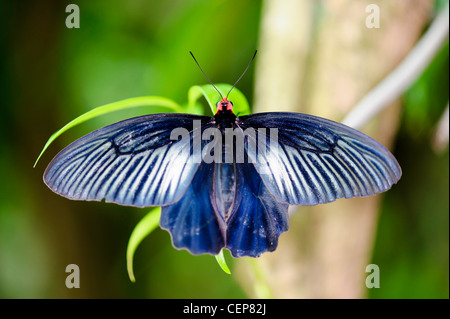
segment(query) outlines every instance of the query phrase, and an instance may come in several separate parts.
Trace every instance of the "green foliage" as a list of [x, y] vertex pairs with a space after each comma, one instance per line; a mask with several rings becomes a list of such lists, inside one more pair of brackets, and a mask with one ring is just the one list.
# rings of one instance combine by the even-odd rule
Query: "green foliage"
[[226, 263], [225, 258], [223, 254], [223, 250], [221, 250], [218, 255], [215, 256], [216, 259], [219, 265], [225, 273], [230, 274], [231, 274], [231, 270], [230, 272], [228, 265]]
[[149, 213], [137, 224], [133, 231], [131, 235], [128, 243], [126, 256], [127, 262], [127, 268], [129, 277], [132, 282], [135, 282], [135, 278], [133, 270], [133, 260], [134, 254], [137, 248], [142, 241], [144, 239], [158, 226], [160, 218], [161, 210], [160, 206], [155, 208], [151, 209]]
[[[210, 85], [203, 85], [201, 86], [192, 86], [189, 90], [188, 95], [189, 105], [194, 105], [199, 98], [201, 96], [205, 97], [212, 112], [214, 115], [216, 112], [216, 103], [221, 100], [220, 96], [216, 90]], [[229, 99], [233, 104], [233, 112], [237, 115], [246, 115], [251, 113], [249, 104], [245, 96], [238, 90], [235, 88], [230, 92]], [[225, 97], [233, 86], [226, 84], [214, 84], [220, 92], [223, 97]]]
[[397, 139], [395, 154], [403, 170], [402, 180], [392, 189], [384, 195], [372, 263], [379, 265], [381, 274], [381, 288], [368, 290], [369, 298], [448, 298], [449, 294], [449, 225], [449, 150], [437, 155], [430, 145], [435, 133], [436, 125], [448, 104], [449, 96], [449, 46], [448, 41], [426, 70], [404, 95], [404, 114]]
[[403, 123], [409, 136], [415, 139], [420, 139], [420, 136], [431, 134], [449, 101], [449, 79], [448, 75], [449, 65], [449, 43], [447, 42], [440, 51], [430, 65], [415, 83], [409, 88], [404, 97], [405, 110], [404, 114], [405, 120]]

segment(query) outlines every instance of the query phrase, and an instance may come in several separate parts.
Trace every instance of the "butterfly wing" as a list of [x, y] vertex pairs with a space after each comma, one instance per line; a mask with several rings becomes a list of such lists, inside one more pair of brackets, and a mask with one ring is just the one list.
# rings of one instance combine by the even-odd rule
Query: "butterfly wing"
[[168, 230], [171, 235], [173, 245], [179, 249], [186, 248], [194, 255], [205, 253], [217, 255], [224, 246], [226, 226], [224, 220], [220, 217], [211, 194], [215, 164], [210, 164], [202, 163], [196, 173], [192, 182], [181, 199], [174, 204], [168, 206], [162, 207], [160, 223], [161, 228]]
[[251, 163], [241, 163], [237, 165], [237, 190], [235, 204], [234, 208], [227, 222], [228, 226], [226, 239], [228, 248], [234, 257], [239, 257], [246, 256], [257, 257], [267, 251], [273, 251], [277, 248], [279, 234], [288, 230], [289, 226], [288, 205], [277, 201], [264, 184], [259, 174]]
[[[44, 174], [44, 181], [50, 189], [59, 194], [70, 199], [81, 200], [90, 200], [112, 202], [117, 204], [141, 207], [166, 205], [176, 202], [184, 194], [201, 162], [190, 160], [196, 141], [193, 134], [198, 130], [206, 129], [211, 121], [210, 117], [186, 114], [153, 114], [125, 120], [97, 130], [77, 140], [64, 149], [51, 161]], [[171, 131], [182, 128], [187, 132], [186, 138], [171, 140]], [[200, 121], [201, 129], [193, 124], [195, 120]]]
[[[265, 128], [267, 133], [256, 141], [255, 134], [247, 136], [246, 151], [268, 189], [281, 202], [290, 204], [311, 205], [330, 202], [343, 197], [347, 198], [365, 196], [379, 193], [387, 190], [401, 178], [401, 168], [392, 154], [381, 144], [364, 134], [345, 125], [321, 118], [305, 114], [281, 112], [260, 113], [239, 117], [237, 121], [238, 126], [244, 130], [248, 128], [258, 129]], [[271, 136], [270, 128], [277, 128], [277, 136]], [[250, 145], [258, 145], [255, 153], [256, 146], [250, 147]]]

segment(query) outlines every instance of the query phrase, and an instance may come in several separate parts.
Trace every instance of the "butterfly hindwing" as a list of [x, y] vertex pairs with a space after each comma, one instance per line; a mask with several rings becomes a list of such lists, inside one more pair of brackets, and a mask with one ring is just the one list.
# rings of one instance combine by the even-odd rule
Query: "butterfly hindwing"
[[205, 253], [216, 255], [225, 247], [236, 257], [248, 256], [257, 257], [267, 251], [272, 251], [276, 249], [279, 235], [289, 229], [288, 214], [288, 205], [277, 201], [265, 186], [261, 178], [252, 164], [236, 164], [237, 180], [236, 197], [234, 201], [233, 208], [229, 218], [224, 218], [217, 205], [211, 191], [213, 187], [213, 177], [219, 166], [214, 163], [210, 164], [202, 163], [199, 168], [191, 184], [184, 195], [177, 203], [162, 207], [160, 227], [169, 231], [174, 246], [179, 249], [187, 249], [194, 255]]
[[[267, 128], [266, 134], [263, 141], [257, 141], [267, 146], [268, 153], [259, 148], [257, 153], [248, 148], [248, 140], [246, 146], [246, 150], [264, 182], [270, 191], [278, 200], [288, 204], [303, 205], [311, 205], [330, 202], [342, 197], [346, 198], [373, 195], [387, 190], [398, 181], [401, 175], [401, 169], [395, 158], [385, 147], [366, 135], [342, 124], [306, 114], [282, 112], [260, 113], [239, 117], [238, 121], [240, 128]], [[276, 128], [278, 133], [275, 137], [270, 135], [269, 128]]]
[[174, 204], [168, 206], [162, 207], [160, 223], [161, 228], [168, 230], [171, 234], [173, 245], [179, 249], [183, 248], [187, 249], [193, 254], [209, 253], [214, 255], [218, 254], [225, 244], [225, 230], [226, 226], [223, 219], [219, 217], [211, 193], [214, 171], [214, 163], [208, 164], [202, 162], [192, 182], [181, 199]]
[[[126, 120], [97, 130], [79, 139], [68, 146], [57, 155], [48, 166], [44, 174], [44, 181], [53, 191], [70, 199], [105, 201], [125, 205], [144, 207], [166, 205], [176, 202], [185, 192], [198, 168], [200, 162], [192, 160], [194, 120], [200, 121], [202, 130], [207, 128], [211, 118], [203, 116], [184, 114], [153, 114]], [[180, 138], [176, 140], [171, 140], [171, 131], [181, 128], [189, 133], [188, 138]]]
[[245, 256], [257, 257], [267, 251], [272, 251], [276, 249], [278, 242], [278, 238], [281, 233], [287, 231], [289, 227], [288, 205], [277, 201], [264, 184], [259, 174], [251, 163], [242, 163], [237, 165], [237, 190], [234, 209], [227, 222], [227, 247], [235, 258]]

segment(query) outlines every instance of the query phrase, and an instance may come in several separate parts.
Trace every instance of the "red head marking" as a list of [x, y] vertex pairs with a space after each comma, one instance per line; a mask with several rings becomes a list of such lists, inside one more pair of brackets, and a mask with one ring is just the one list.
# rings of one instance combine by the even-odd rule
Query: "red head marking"
[[218, 102], [216, 106], [217, 106], [217, 112], [230, 111], [232, 112], [233, 110], [233, 106], [232, 102], [227, 99], [227, 97], [223, 97], [222, 100]]

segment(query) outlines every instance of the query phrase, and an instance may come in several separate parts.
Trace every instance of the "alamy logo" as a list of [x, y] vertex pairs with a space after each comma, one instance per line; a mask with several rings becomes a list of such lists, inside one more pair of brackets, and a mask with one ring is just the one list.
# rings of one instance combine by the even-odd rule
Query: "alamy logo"
[[66, 6], [66, 10], [65, 11], [70, 14], [66, 17], [65, 23], [67, 28], [71, 29], [72, 28], [80, 28], [80, 10], [77, 4], [70, 4]]
[[70, 264], [66, 266], [65, 272], [70, 274], [66, 277], [65, 283], [66, 287], [70, 289], [75, 288], [80, 288], [80, 270], [78, 265], [74, 264]]
[[373, 288], [380, 288], [380, 270], [378, 265], [374, 264], [368, 264], [366, 268], [366, 273], [370, 273], [366, 278], [366, 287], [370, 289]]
[[370, 29], [375, 28], [380, 28], [380, 8], [378, 5], [374, 4], [369, 4], [368, 6], [367, 4], [365, 11], [370, 14], [368, 15], [367, 16], [365, 22], [366, 27]]
[[216, 127], [210, 127], [202, 130], [200, 120], [193, 120], [193, 129], [191, 132], [185, 128], [180, 127], [173, 130], [170, 135], [170, 140], [175, 141], [179, 141], [182, 151], [187, 153], [182, 158], [188, 158], [188, 162], [198, 163], [202, 162], [209, 163], [242, 163], [267, 162], [267, 157], [278, 153], [278, 128], [261, 128], [255, 129], [250, 127], [245, 129], [237, 128], [226, 128], [220, 129]]

